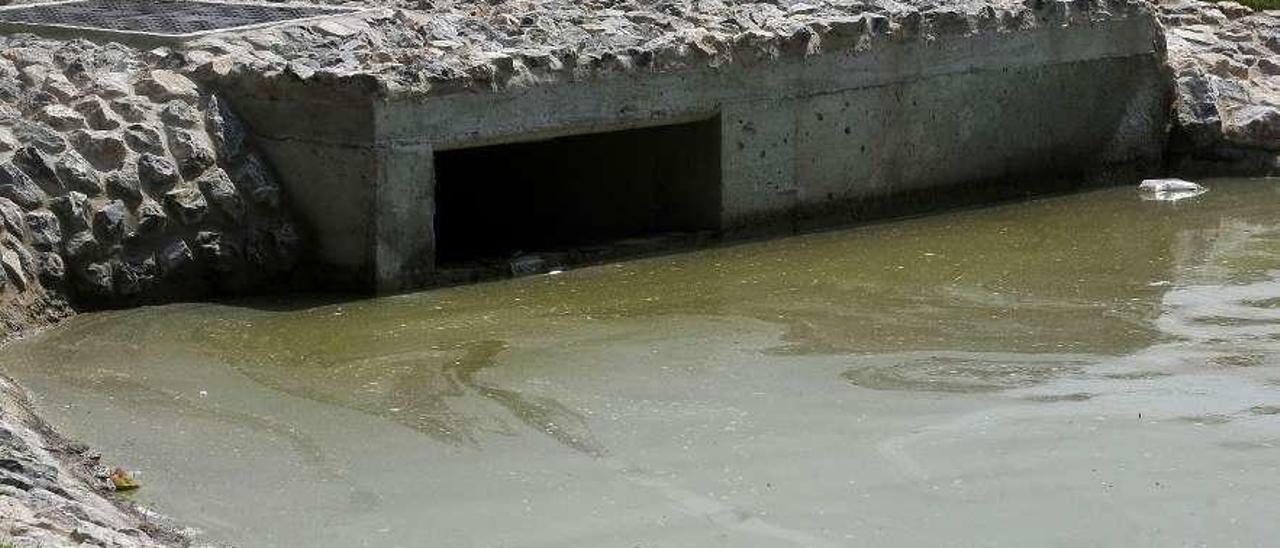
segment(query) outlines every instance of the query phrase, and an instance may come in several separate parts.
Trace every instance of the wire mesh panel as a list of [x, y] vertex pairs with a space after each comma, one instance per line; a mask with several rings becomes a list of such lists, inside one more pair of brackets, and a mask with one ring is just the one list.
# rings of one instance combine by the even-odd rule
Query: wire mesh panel
[[307, 6], [246, 4], [176, 0], [82, 0], [64, 3], [30, 5], [14, 9], [0, 10], [0, 23], [92, 28], [113, 31], [137, 32], [173, 36], [246, 26], [273, 23], [318, 16], [339, 14], [349, 10]]

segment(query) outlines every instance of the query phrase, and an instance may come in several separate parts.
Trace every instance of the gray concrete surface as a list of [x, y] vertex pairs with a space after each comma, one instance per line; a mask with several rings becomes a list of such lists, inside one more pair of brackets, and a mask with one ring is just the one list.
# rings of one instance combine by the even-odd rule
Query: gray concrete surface
[[[386, 94], [371, 78], [320, 79], [276, 78], [268, 84], [226, 87], [283, 179], [318, 243], [316, 258], [338, 287], [389, 292], [431, 284], [436, 267], [434, 155], [443, 151], [716, 119], [720, 120], [720, 206], [715, 228], [729, 236], [787, 231], [858, 220], [866, 202], [887, 200], [890, 214], [896, 197], [928, 200], [931, 193], [963, 194], [967, 188], [1044, 189], [1056, 182], [1125, 182], [1160, 166], [1170, 93], [1163, 67], [1163, 39], [1149, 10], [1108, 18], [1055, 22], [1046, 14], [1035, 28], [981, 32], [980, 20], [963, 33], [909, 33], [909, 22], [864, 16], [824, 35], [823, 50], [764, 59], [739, 58], [729, 64], [669, 71], [634, 71], [452, 92]], [[869, 44], [863, 39], [880, 25], [898, 30]], [[609, 185], [610, 173], [599, 173], [599, 184]]]

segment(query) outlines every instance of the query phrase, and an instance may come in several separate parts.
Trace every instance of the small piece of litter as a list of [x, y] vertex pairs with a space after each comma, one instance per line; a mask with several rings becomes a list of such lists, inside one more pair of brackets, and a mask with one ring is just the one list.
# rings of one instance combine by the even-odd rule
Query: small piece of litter
[[1143, 199], [1161, 201], [1177, 201], [1201, 195], [1208, 190], [1196, 183], [1180, 179], [1149, 179], [1141, 182], [1139, 186], [1139, 191]]
[[141, 485], [135, 480], [125, 470], [117, 468], [110, 474], [109, 478], [116, 491], [129, 491], [138, 489]]

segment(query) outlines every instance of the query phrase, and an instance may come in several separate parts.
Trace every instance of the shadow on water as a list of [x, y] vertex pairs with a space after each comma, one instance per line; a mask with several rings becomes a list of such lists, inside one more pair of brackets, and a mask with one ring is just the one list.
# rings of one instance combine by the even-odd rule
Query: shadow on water
[[[150, 382], [145, 367], [138, 367], [137, 360], [168, 368], [171, 360], [188, 360], [190, 351], [205, 353], [268, 388], [312, 400], [367, 412], [410, 427], [440, 442], [459, 447], [482, 448], [485, 435], [517, 436], [521, 430], [506, 421], [508, 417], [582, 454], [599, 457], [607, 454], [581, 414], [550, 397], [528, 394], [483, 380], [481, 373], [498, 365], [497, 357], [508, 347], [502, 340], [456, 338], [424, 344], [414, 339], [399, 347], [384, 343], [375, 329], [359, 330], [344, 337], [333, 331], [311, 329], [305, 333], [317, 338], [297, 340], [298, 346], [264, 334], [257, 324], [272, 323], [255, 312], [206, 303], [85, 315], [39, 336], [39, 345], [18, 344], [9, 351], [6, 370], [33, 369], [74, 390], [107, 395], [132, 407], [255, 431], [267, 438], [283, 440], [300, 462], [320, 477], [341, 479], [341, 469], [326, 462], [323, 447], [308, 435], [271, 416], [237, 410], [212, 398]], [[299, 313], [320, 311], [322, 319], [336, 318], [329, 308], [299, 307]], [[178, 329], [168, 329], [175, 316], [187, 318]], [[496, 408], [486, 408], [476, 402], [490, 402]]]
[[486, 341], [467, 342], [464, 356], [448, 369], [460, 383], [502, 406], [530, 428], [543, 432], [565, 446], [585, 454], [598, 457], [606, 454], [605, 449], [592, 434], [583, 416], [551, 398], [527, 395], [476, 380], [475, 375], [478, 371], [495, 365], [497, 355], [508, 348], [502, 341]]
[[482, 434], [517, 435], [517, 431], [482, 410], [466, 411], [459, 409], [467, 398], [481, 397], [499, 405], [513, 417], [533, 430], [544, 433], [565, 446], [590, 456], [602, 456], [606, 451], [592, 434], [583, 416], [552, 398], [526, 394], [479, 380], [476, 376], [482, 371], [496, 366], [498, 356], [509, 347], [501, 340], [464, 341], [448, 349], [458, 356], [438, 366], [418, 352], [395, 356], [391, 361], [379, 360], [362, 364], [389, 366], [403, 372], [391, 378], [392, 385], [379, 406], [362, 406], [363, 410], [373, 412], [415, 429], [437, 440], [459, 446], [482, 448]]
[[[508, 419], [513, 419], [565, 446], [588, 456], [602, 456], [607, 452], [591, 432], [583, 415], [552, 398], [526, 393], [483, 380], [483, 372], [498, 366], [498, 357], [509, 347], [501, 339], [460, 339], [420, 345], [412, 341], [399, 345], [386, 344], [377, 337], [347, 334], [340, 343], [303, 354], [275, 353], [272, 348], [255, 346], [253, 338], [240, 338], [246, 332], [213, 328], [207, 334], [214, 340], [229, 341], [238, 338], [249, 346], [223, 345], [219, 356], [247, 376], [276, 390], [374, 414], [414, 429], [438, 441], [459, 447], [483, 448], [486, 435], [513, 436], [521, 432]], [[496, 410], [483, 403], [497, 404]]]
[[[699, 238], [695, 244], [676, 243], [669, 249], [645, 249], [632, 255], [620, 249], [619, 253], [607, 255], [613, 260], [678, 258], [701, 253], [714, 252], [767, 243], [780, 237], [837, 235], [854, 230], [875, 230], [882, 226], [940, 215], [961, 215], [989, 210], [999, 206], [1014, 206], [1025, 203], [1072, 196], [1080, 193], [1108, 189], [1112, 184], [1102, 181], [1083, 184], [1077, 179], [1068, 177], [1048, 180], [1028, 179], [1021, 188], [1008, 187], [1006, 177], [999, 180], [974, 182], [950, 188], [909, 191], [887, 197], [862, 199], [852, 203], [841, 203], [837, 212], [814, 212], [810, 217], [790, 225], [781, 233], [771, 231], [724, 240], [718, 237]], [[308, 309], [376, 299], [355, 294], [306, 292], [286, 295], [262, 295], [216, 300], [221, 305], [273, 312], [296, 312]], [[505, 281], [499, 276], [492, 278], [483, 277], [472, 286], [499, 283]], [[602, 263], [588, 262], [581, 267], [597, 266]], [[438, 289], [448, 289], [450, 285], [445, 284]]]

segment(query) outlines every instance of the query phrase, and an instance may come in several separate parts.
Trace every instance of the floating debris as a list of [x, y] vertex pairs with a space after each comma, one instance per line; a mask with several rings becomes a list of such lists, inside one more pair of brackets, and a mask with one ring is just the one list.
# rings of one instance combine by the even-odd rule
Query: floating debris
[[1139, 191], [1143, 199], [1159, 201], [1177, 201], [1198, 196], [1207, 192], [1206, 188], [1196, 183], [1180, 179], [1149, 179], [1141, 182], [1139, 186]]
[[117, 468], [111, 472], [109, 478], [116, 491], [131, 491], [140, 488], [140, 484], [130, 476], [128, 472], [120, 468]]

